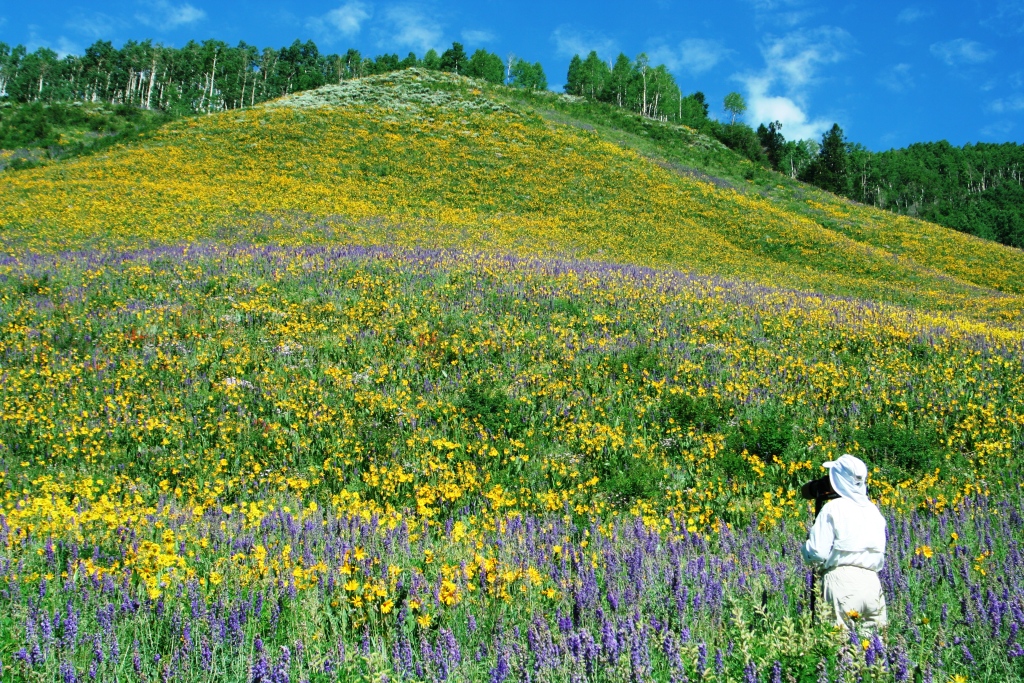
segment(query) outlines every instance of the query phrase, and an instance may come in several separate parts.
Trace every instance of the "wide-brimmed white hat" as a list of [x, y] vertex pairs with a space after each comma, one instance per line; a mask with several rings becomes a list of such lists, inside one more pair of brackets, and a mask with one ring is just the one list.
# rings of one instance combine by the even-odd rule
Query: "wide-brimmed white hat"
[[864, 462], [850, 454], [844, 454], [836, 460], [823, 463], [823, 467], [828, 469], [831, 484], [835, 492], [842, 496], [851, 500], [860, 505], [867, 505], [871, 503], [867, 493], [868, 470]]

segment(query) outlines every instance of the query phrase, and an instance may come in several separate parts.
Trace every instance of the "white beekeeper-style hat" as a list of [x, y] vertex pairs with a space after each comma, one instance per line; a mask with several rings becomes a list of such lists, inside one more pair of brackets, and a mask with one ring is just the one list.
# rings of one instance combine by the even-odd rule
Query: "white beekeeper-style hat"
[[834, 491], [843, 497], [847, 498], [862, 506], [872, 504], [867, 494], [867, 486], [868, 470], [864, 462], [851, 454], [844, 454], [836, 460], [824, 462], [822, 466], [829, 470], [829, 478]]

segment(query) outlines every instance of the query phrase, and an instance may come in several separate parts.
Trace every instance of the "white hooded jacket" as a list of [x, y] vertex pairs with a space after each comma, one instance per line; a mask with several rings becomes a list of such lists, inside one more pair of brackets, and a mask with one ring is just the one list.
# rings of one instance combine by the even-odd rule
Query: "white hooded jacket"
[[868, 498], [866, 490], [867, 469], [863, 462], [851, 455], [843, 455], [836, 461], [823, 463], [829, 470], [830, 480], [834, 489], [841, 497], [829, 501], [823, 506], [802, 549], [804, 560], [810, 564], [819, 565], [824, 571], [841, 566], [853, 566], [877, 572], [884, 567], [886, 536], [886, 521], [877, 508]]

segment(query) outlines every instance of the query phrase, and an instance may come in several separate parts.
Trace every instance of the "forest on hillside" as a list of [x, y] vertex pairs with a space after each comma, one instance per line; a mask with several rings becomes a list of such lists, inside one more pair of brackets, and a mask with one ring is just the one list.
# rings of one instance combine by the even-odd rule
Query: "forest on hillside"
[[[549, 84], [541, 64], [510, 55], [503, 57], [481, 48], [469, 53], [460, 42], [441, 53], [431, 49], [422, 56], [383, 54], [369, 59], [355, 49], [325, 55], [312, 40], [280, 48], [259, 47], [242, 42], [233, 47], [219, 40], [191, 41], [178, 49], [147, 41], [128, 41], [118, 50], [110, 41], [97, 41], [81, 55], [58, 56], [53, 50], [0, 44], [0, 149], [35, 147], [66, 153], [69, 138], [61, 132], [76, 126], [96, 138], [143, 131], [174, 117], [252, 106], [285, 95], [359, 77], [415, 67], [452, 72], [518, 88], [545, 90]], [[718, 140], [755, 163], [862, 203], [923, 219], [1012, 246], [1024, 247], [1024, 146], [980, 143], [956, 147], [944, 141], [916, 145], [877, 153], [847, 139], [837, 124], [818, 140], [787, 140], [778, 121], [754, 129], [742, 120], [747, 106], [739, 92], [727, 95], [720, 108], [712, 105], [701, 91], [685, 93], [665, 65], [653, 64], [644, 53], [632, 59], [622, 53], [610, 61], [595, 53], [571, 58], [563, 90], [596, 105], [628, 110], [648, 119], [688, 126]], [[109, 105], [98, 111], [78, 104]], [[78, 141], [75, 150], [96, 145]]]
[[1016, 247], [1024, 247], [1024, 147], [1013, 143], [976, 143], [957, 148], [945, 141], [915, 144], [905, 148], [876, 153], [846, 138], [841, 128], [836, 124], [819, 140], [786, 140], [779, 121], [760, 125], [756, 131], [741, 120], [747, 106], [741, 94], [733, 92], [726, 96], [721, 109], [730, 120], [725, 124], [709, 117], [709, 104], [701, 91], [685, 96], [664, 65], [651, 65], [644, 54], [632, 61], [622, 53], [613, 61], [606, 61], [592, 51], [585, 59], [575, 55], [569, 64], [565, 92], [617, 107], [627, 107], [641, 115], [690, 126], [716, 138], [754, 162], [856, 201], [922, 219]]
[[295, 92], [316, 88], [330, 83], [417, 66], [453, 72], [520, 87], [545, 89], [548, 85], [541, 65], [512, 56], [505, 59], [481, 49], [469, 56], [459, 42], [441, 54], [431, 49], [421, 59], [411, 52], [404, 59], [396, 54], [383, 54], [369, 60], [352, 48], [342, 54], [322, 54], [312, 40], [280, 48], [261, 48], [241, 42], [234, 48], [219, 40], [190, 41], [180, 48], [168, 47], [148, 41], [127, 41], [119, 50], [108, 41], [97, 41], [81, 55], [67, 55], [60, 59], [55, 51], [42, 47], [31, 53], [22, 45], [12, 47], [0, 41], [0, 97], [23, 103], [48, 103], [78, 101], [124, 104], [182, 114], [219, 111], [249, 106]]
[[[786, 141], [781, 132], [781, 124], [774, 122], [767, 126], [761, 125], [757, 132], [767, 162], [775, 169], [855, 201], [926, 220], [967, 233], [1024, 249], [1024, 147], [1015, 143], [977, 143], [956, 147], [946, 141], [913, 144], [905, 148], [874, 153], [857, 143], [847, 141], [841, 128], [837, 124], [824, 134], [820, 144], [809, 141]], [[816, 148], [817, 152], [801, 168], [794, 167], [793, 158], [807, 159], [805, 150]]]

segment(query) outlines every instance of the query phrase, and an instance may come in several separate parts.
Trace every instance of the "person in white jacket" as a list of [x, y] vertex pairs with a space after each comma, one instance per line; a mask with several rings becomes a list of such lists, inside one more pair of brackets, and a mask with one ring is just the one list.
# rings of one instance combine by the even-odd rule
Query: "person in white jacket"
[[825, 503], [817, 516], [802, 550], [804, 559], [822, 574], [822, 587], [826, 610], [834, 611], [836, 625], [847, 628], [852, 622], [860, 632], [879, 631], [887, 625], [886, 602], [877, 573], [884, 567], [886, 536], [886, 521], [867, 494], [868, 469], [861, 460], [848, 453], [833, 461], [825, 462], [832, 488], [840, 496]]

